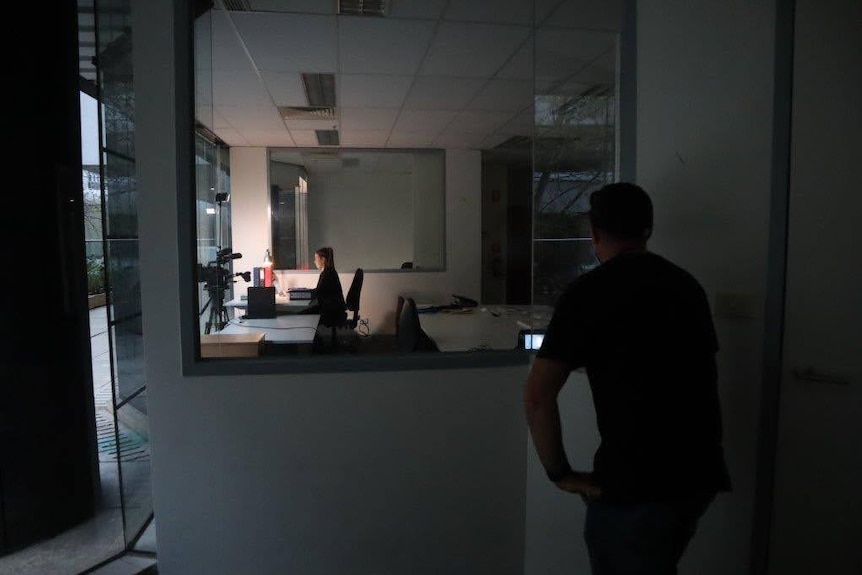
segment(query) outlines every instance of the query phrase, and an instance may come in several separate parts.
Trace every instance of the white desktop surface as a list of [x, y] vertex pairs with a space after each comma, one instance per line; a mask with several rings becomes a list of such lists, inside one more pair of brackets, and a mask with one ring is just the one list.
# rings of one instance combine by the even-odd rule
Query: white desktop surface
[[518, 332], [523, 329], [542, 328], [546, 327], [552, 312], [550, 306], [480, 306], [462, 311], [441, 311], [429, 313], [419, 313], [420, 326], [437, 344], [441, 351], [508, 350], [516, 349], [518, 342]]
[[256, 319], [233, 319], [218, 333], [225, 334], [258, 333], [265, 333], [265, 341], [277, 344], [309, 344], [313, 342], [320, 318], [319, 314], [298, 314], [296, 315], [279, 315], [274, 318]]

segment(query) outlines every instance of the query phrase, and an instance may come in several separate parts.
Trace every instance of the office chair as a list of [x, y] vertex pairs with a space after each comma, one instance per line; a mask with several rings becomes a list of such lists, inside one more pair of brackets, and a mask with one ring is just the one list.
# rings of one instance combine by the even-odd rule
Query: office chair
[[361, 291], [364, 280], [364, 270], [361, 268], [357, 268], [345, 299], [346, 308], [348, 312], [352, 312], [352, 315], [347, 316], [344, 323], [337, 325], [331, 326], [331, 340], [333, 347], [338, 347], [337, 330], [339, 328], [355, 329], [359, 323], [359, 311]]
[[398, 298], [395, 316], [395, 334], [397, 339], [400, 329], [401, 316], [405, 301], [405, 298], [399, 294]]
[[421, 327], [419, 316], [414, 298], [403, 298], [404, 302], [399, 317], [397, 332], [397, 347], [399, 351], [405, 352], [428, 351], [439, 351], [437, 344], [427, 334]]

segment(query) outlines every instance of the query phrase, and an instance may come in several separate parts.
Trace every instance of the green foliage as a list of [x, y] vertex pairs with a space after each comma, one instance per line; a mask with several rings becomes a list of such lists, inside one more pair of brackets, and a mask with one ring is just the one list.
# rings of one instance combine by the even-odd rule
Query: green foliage
[[105, 292], [104, 258], [100, 256], [87, 256], [87, 291], [89, 295], [103, 293]]

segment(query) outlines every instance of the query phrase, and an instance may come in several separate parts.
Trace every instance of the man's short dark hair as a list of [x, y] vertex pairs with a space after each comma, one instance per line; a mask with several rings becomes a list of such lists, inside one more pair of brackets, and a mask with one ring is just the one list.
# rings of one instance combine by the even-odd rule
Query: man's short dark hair
[[653, 208], [651, 200], [647, 193], [639, 186], [628, 182], [617, 182], [605, 186], [591, 194], [589, 215], [591, 223], [598, 229], [615, 238], [622, 240], [647, 240], [651, 235], [653, 224]]

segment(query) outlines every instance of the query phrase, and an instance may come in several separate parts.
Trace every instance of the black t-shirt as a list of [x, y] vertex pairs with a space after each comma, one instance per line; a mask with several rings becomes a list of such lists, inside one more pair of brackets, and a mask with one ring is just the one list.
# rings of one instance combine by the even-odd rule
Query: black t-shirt
[[594, 478], [603, 489], [604, 500], [626, 502], [673, 498], [703, 491], [726, 491], [731, 489], [722, 447], [722, 427], [715, 358], [718, 345], [706, 294], [693, 275], [662, 257], [649, 252], [625, 252], [576, 279], [560, 297], [537, 357], [564, 361], [573, 369], [585, 367], [591, 387], [601, 443], [594, 457]]

